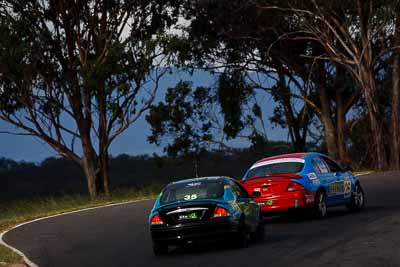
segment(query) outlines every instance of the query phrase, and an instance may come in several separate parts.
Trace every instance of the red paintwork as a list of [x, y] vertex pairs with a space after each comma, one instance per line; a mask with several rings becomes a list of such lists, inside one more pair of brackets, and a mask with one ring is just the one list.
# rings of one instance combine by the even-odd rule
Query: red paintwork
[[[281, 174], [277, 175], [273, 175], [260, 177], [253, 177], [240, 182], [251, 195], [255, 191], [261, 191], [261, 196], [254, 199], [257, 203], [265, 203], [269, 200], [273, 201], [273, 205], [261, 205], [260, 208], [262, 213], [277, 212], [283, 212], [295, 208], [305, 208], [310, 207], [313, 205], [315, 194], [307, 191], [305, 189], [296, 191], [289, 192], [287, 191], [289, 183], [293, 183], [292, 178], [299, 178], [299, 174]], [[297, 205], [295, 204], [297, 199]]]
[[258, 163], [271, 160], [287, 158], [305, 158], [303, 157], [307, 154], [305, 153], [292, 153], [290, 154], [286, 154], [275, 156], [264, 158], [256, 162], [257, 163]]
[[[265, 198], [261, 197], [254, 200], [258, 203], [266, 203], [267, 200], [272, 200], [274, 204], [270, 206], [266, 205], [260, 206], [261, 212], [264, 214], [275, 212], [285, 212], [297, 208], [301, 209], [302, 208], [311, 208], [313, 204], [315, 195], [314, 193], [305, 191], [297, 191], [293, 192], [287, 192], [284, 194], [282, 194]], [[295, 204], [296, 199], [298, 201], [296, 208]]]

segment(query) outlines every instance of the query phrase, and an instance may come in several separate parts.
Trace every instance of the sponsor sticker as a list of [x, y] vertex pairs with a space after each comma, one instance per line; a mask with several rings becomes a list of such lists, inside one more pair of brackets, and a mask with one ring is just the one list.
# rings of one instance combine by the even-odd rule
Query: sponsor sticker
[[306, 194], [305, 196], [305, 200], [307, 204], [313, 203], [314, 201], [315, 196], [312, 194]]
[[187, 184], [188, 187], [192, 187], [201, 185], [201, 182], [194, 182], [196, 183], [191, 183]]
[[267, 200], [265, 203], [265, 205], [270, 206], [274, 205], [273, 204], [273, 200]]
[[262, 202], [256, 203], [260, 206], [271, 206], [275, 203], [274, 202], [273, 200], [268, 200], [264, 202]]
[[234, 201], [230, 201], [228, 202], [234, 210], [239, 210], [240, 208], [236, 202]]
[[312, 180], [313, 185], [318, 186], [319, 186], [321, 182], [320, 181], [319, 179], [316, 179]]
[[317, 179], [318, 179], [318, 175], [317, 177], [316, 173], [310, 173], [306, 175], [308, 176], [308, 178], [312, 180]]
[[196, 213], [191, 213], [189, 214], [183, 214], [179, 215], [179, 220], [186, 220], [191, 219], [191, 220], [199, 218], [198, 217]]
[[188, 217], [190, 218], [188, 219], [197, 219], [198, 218], [196, 213], [192, 213], [191, 214], [190, 213]]

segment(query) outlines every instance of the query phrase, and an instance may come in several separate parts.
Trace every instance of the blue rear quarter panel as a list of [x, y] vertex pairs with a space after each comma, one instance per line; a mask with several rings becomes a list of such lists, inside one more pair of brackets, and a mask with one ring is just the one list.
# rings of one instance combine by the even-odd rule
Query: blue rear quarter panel
[[[318, 190], [322, 188], [328, 193], [329, 191], [329, 186], [330, 182], [328, 182], [324, 179], [320, 179], [314, 168], [312, 164], [312, 159], [317, 156], [323, 156], [323, 154], [317, 153], [307, 153], [305, 157], [305, 161], [303, 169], [299, 174], [303, 177], [299, 179], [292, 179], [292, 181], [299, 183], [309, 191], [314, 193], [318, 191]], [[352, 185], [351, 192], [354, 192], [355, 185], [359, 179], [350, 172], [348, 171], [341, 176], [341, 180], [350, 180]], [[350, 200], [350, 197], [344, 199], [344, 203]], [[333, 173], [326, 174], [333, 177]], [[310, 179], [309, 177], [318, 177], [314, 179]]]

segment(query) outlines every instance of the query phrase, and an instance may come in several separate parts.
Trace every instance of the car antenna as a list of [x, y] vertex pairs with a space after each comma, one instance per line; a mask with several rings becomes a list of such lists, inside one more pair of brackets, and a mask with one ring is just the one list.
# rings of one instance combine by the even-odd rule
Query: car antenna
[[198, 178], [199, 177], [198, 172], [198, 167], [197, 158], [196, 156], [194, 160], [195, 174], [196, 178]]

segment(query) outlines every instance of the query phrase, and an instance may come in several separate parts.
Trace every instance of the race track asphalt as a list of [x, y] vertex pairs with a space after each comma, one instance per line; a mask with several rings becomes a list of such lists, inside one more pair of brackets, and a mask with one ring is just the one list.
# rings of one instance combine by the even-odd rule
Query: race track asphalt
[[174, 248], [168, 256], [158, 257], [153, 256], [147, 223], [147, 217], [152, 206], [152, 200], [86, 211], [52, 218], [25, 225], [9, 232], [4, 237], [5, 242], [20, 250], [40, 267], [100, 267], [179, 266], [190, 267], [221, 266], [227, 267], [234, 266], [375, 266], [400, 266], [400, 173], [391, 172], [368, 175], [360, 177], [366, 193], [367, 202], [365, 210], [359, 213], [349, 213], [345, 207], [330, 208], [328, 218], [321, 221], [287, 216], [268, 218], [265, 221], [267, 236], [265, 241], [251, 244], [246, 249], [232, 249], [220, 243], [196, 247]]

